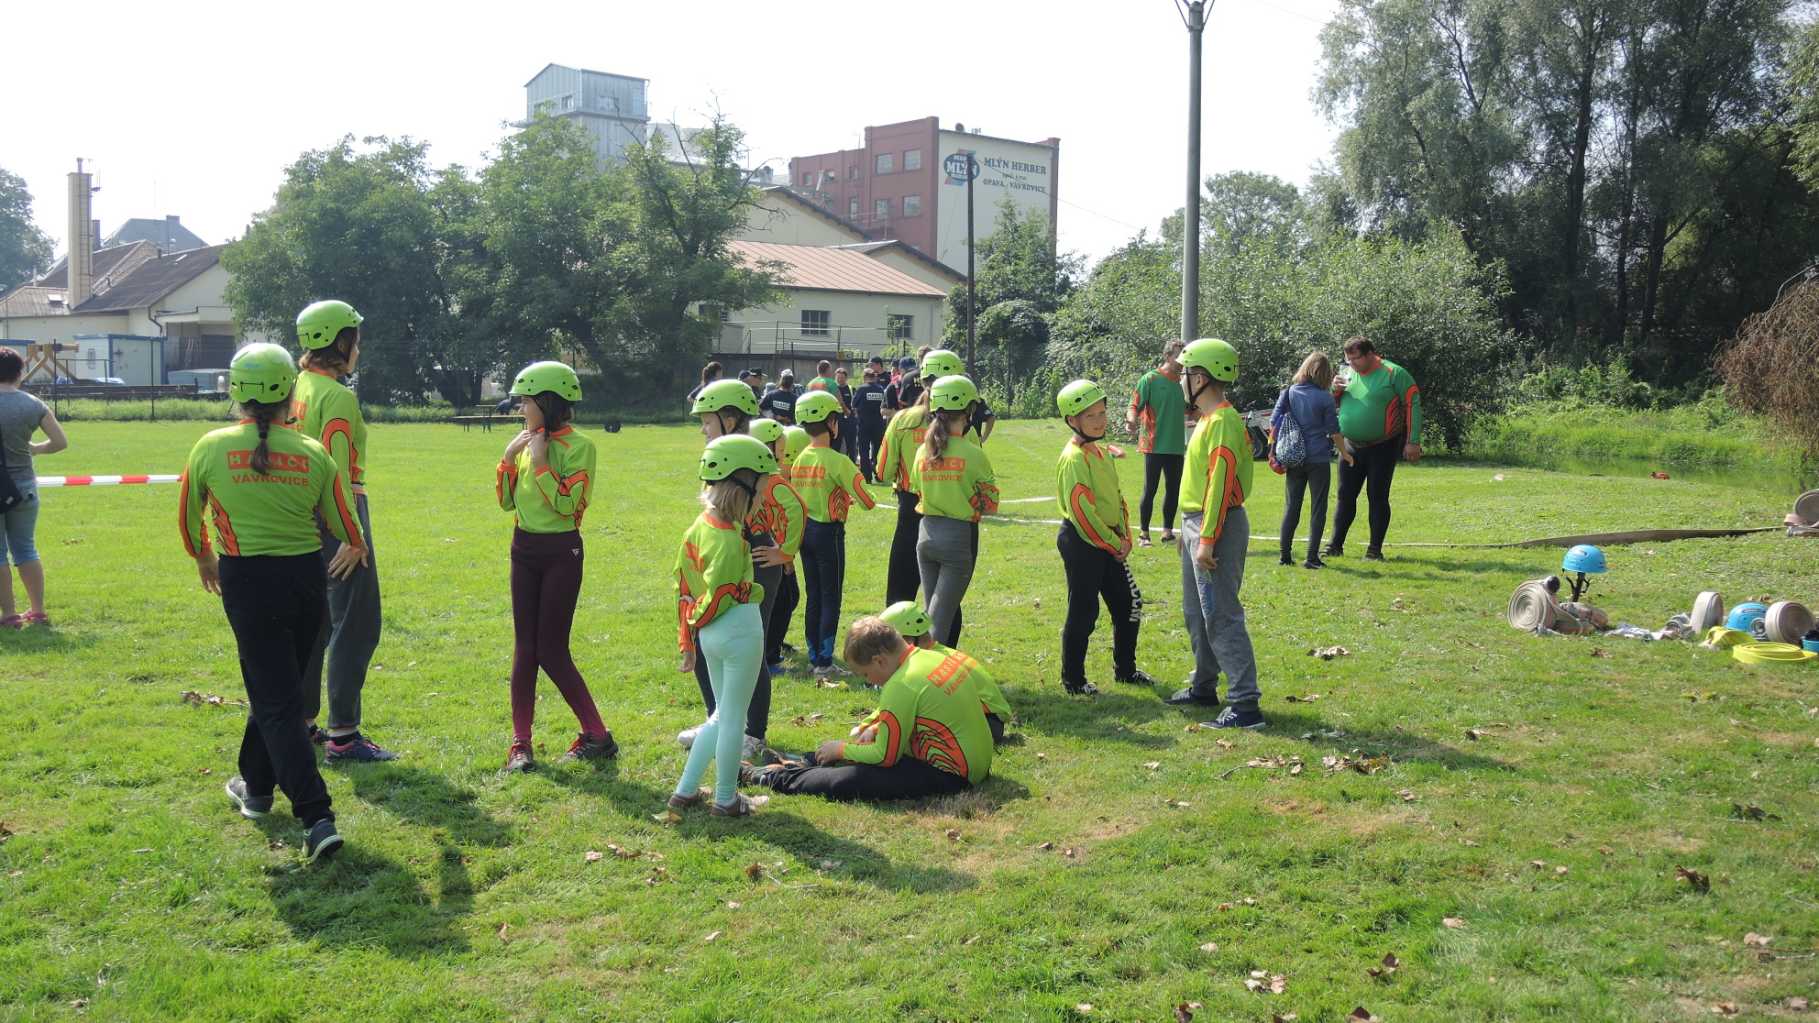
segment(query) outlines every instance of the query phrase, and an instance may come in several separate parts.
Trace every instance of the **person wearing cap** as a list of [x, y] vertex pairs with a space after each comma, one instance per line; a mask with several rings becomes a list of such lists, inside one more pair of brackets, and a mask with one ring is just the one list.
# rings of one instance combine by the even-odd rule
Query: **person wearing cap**
[[1165, 345], [1161, 364], [1141, 377], [1133, 393], [1125, 419], [1125, 430], [1138, 432], [1138, 448], [1144, 457], [1144, 485], [1140, 500], [1140, 529], [1137, 541], [1144, 547], [1150, 546], [1149, 531], [1158, 483], [1165, 483], [1162, 510], [1162, 542], [1172, 544], [1185, 447], [1185, 406], [1181, 388], [1181, 368], [1178, 358], [1185, 344], [1177, 339]]
[[915, 407], [924, 390], [922, 374], [918, 373], [918, 360], [906, 356], [899, 359], [896, 364], [897, 373], [895, 378], [887, 387], [884, 402], [886, 411], [896, 412]]
[[855, 419], [858, 426], [859, 454], [858, 461], [867, 480], [873, 483], [884, 482], [877, 471], [877, 460], [886, 424], [884, 399], [887, 385], [882, 378], [881, 361], [874, 357], [873, 361], [878, 366], [866, 368], [863, 384], [854, 392]]
[[915, 799], [963, 792], [989, 778], [994, 747], [973, 676], [975, 662], [963, 655], [916, 649], [885, 621], [867, 616], [850, 625], [844, 652], [848, 662], [881, 691], [878, 708], [846, 738], [822, 741], [813, 758], [744, 768], [740, 779], [785, 794], [815, 795], [837, 801]]
[[1011, 714], [1008, 702], [993, 678], [975, 658], [935, 641], [931, 633], [932, 625], [926, 613], [912, 601], [899, 601], [880, 612], [879, 617], [898, 631], [905, 639], [917, 648], [964, 656], [978, 690], [995, 745], [1003, 741]]
[[[798, 559], [786, 566], [781, 582], [781, 590], [765, 615], [766, 629], [765, 661], [771, 674], [777, 674], [783, 669], [783, 655], [796, 649], [786, 641], [788, 632], [801, 599], [800, 576], [796, 569]], [[781, 437], [771, 446], [778, 457], [782, 477], [787, 481], [796, 458], [810, 446], [810, 436], [803, 427], [791, 425], [783, 428]], [[800, 530], [790, 551], [793, 556], [799, 552], [802, 536]], [[804, 502], [804, 521], [802, 529], [806, 530], [806, 502]]]
[[[295, 326], [304, 353], [290, 408], [291, 426], [320, 443], [348, 476], [367, 556], [361, 566], [345, 578], [332, 579], [328, 588], [329, 614], [306, 668], [305, 716], [312, 727], [312, 740], [325, 746], [327, 762], [387, 761], [396, 757], [362, 734], [363, 693], [371, 660], [381, 638], [381, 599], [366, 490], [367, 430], [356, 395], [341, 380], [355, 372], [359, 360], [363, 318], [350, 304], [335, 299], [314, 302], [299, 314]], [[337, 556], [339, 543], [323, 523], [320, 556], [326, 565]], [[325, 680], [328, 697], [328, 719], [325, 727], [316, 727]]]
[[510, 579], [514, 632], [510, 690], [513, 736], [505, 766], [507, 772], [525, 771], [534, 765], [532, 737], [538, 669], [549, 677], [576, 717], [581, 730], [561, 760], [610, 760], [618, 749], [570, 652], [570, 633], [583, 578], [584, 552], [580, 527], [594, 491], [598, 462], [593, 442], [572, 428], [571, 417], [583, 393], [574, 369], [555, 361], [528, 364], [515, 378], [510, 393], [523, 399], [524, 429], [507, 445], [495, 470], [495, 492], [501, 510], [513, 512], [515, 524], [510, 550]]
[[1115, 466], [1102, 445], [1108, 417], [1106, 393], [1095, 381], [1081, 379], [1067, 384], [1057, 395], [1057, 405], [1072, 433], [1057, 464], [1057, 500], [1062, 518], [1056, 542], [1066, 577], [1068, 604], [1061, 640], [1061, 685], [1068, 694], [1095, 695], [1098, 688], [1086, 678], [1085, 663], [1088, 641], [1095, 627], [1101, 599], [1111, 617], [1114, 630], [1113, 655], [1114, 677], [1120, 682], [1153, 686], [1155, 681], [1134, 666], [1143, 599], [1127, 563], [1132, 543], [1128, 512]]
[[[210, 431], [193, 446], [180, 477], [178, 503], [179, 532], [205, 591], [219, 596], [234, 637], [249, 710], [238, 755], [239, 773], [226, 783], [226, 792], [244, 817], [257, 820], [272, 812], [275, 789], [282, 789], [305, 832], [304, 855], [312, 862], [331, 856], [341, 847], [330, 796], [316, 764], [305, 721], [306, 669], [310, 649], [326, 616], [327, 579], [342, 579], [358, 569], [366, 555], [364, 536], [352, 510], [346, 476], [320, 442], [284, 427], [298, 375], [289, 354], [277, 345], [256, 342], [239, 350], [230, 364], [228, 390], [244, 417], [235, 425]], [[326, 564], [320, 559], [320, 527], [341, 543]]]
[[978, 553], [980, 518], [997, 511], [999, 495], [990, 458], [968, 434], [978, 400], [977, 389], [966, 376], [950, 375], [937, 378], [929, 388], [929, 422], [924, 442], [917, 452], [912, 475], [920, 499], [917, 509], [921, 517], [916, 548], [920, 586], [936, 640], [951, 645], [957, 643], [956, 612], [971, 582]]
[[775, 385], [767, 388], [759, 402], [761, 414], [786, 425], [795, 423], [795, 404], [798, 396], [794, 384], [794, 374], [792, 370], [786, 369], [781, 372]]
[[1363, 337], [1352, 337], [1343, 348], [1349, 372], [1335, 378], [1331, 387], [1338, 406], [1339, 429], [1354, 459], [1340, 466], [1332, 535], [1324, 556], [1343, 556], [1345, 541], [1356, 515], [1358, 494], [1368, 488], [1370, 538], [1363, 559], [1383, 561], [1382, 547], [1391, 519], [1390, 491], [1397, 462], [1403, 459], [1413, 462], [1420, 460], [1423, 421], [1419, 389], [1412, 375], [1400, 365], [1380, 357], [1371, 341]]
[[817, 678], [826, 679], [836, 672], [833, 655], [843, 594], [845, 563], [845, 521], [853, 504], [868, 510], [876, 506], [854, 462], [833, 447], [840, 428], [839, 401], [832, 393], [810, 392], [797, 400], [796, 411], [810, 438], [810, 446], [794, 459], [790, 472], [791, 482], [805, 502], [809, 520], [801, 547], [805, 592], [805, 633], [811, 667]]
[[755, 399], [761, 399], [765, 389], [765, 373], [760, 367], [751, 367], [740, 372], [739, 379], [747, 384], [752, 391]]
[[729, 435], [711, 440], [701, 455], [698, 476], [707, 485], [701, 495], [702, 511], [684, 534], [674, 563], [682, 672], [693, 672], [696, 660], [706, 658], [717, 707], [691, 744], [684, 770], [667, 804], [677, 814], [702, 803], [710, 794], [698, 788], [711, 760], [717, 769], [711, 809], [714, 816], [744, 817], [760, 804], [738, 792], [743, 720], [763, 655], [762, 588], [755, 582], [751, 549], [739, 525], [748, 517], [762, 479], [778, 470], [772, 450], [751, 436]]
[[1179, 545], [1182, 569], [1183, 610], [1196, 665], [1187, 686], [1167, 699], [1170, 704], [1218, 707], [1217, 680], [1222, 670], [1227, 680], [1227, 704], [1211, 724], [1216, 728], [1263, 728], [1255, 656], [1239, 596], [1250, 532], [1244, 502], [1251, 488], [1252, 462], [1248, 431], [1227, 397], [1227, 387], [1237, 380], [1239, 357], [1236, 348], [1221, 339], [1203, 338], [1188, 344], [1181, 355], [1188, 406], [1197, 412], [1197, 425], [1187, 447]]
[[[753, 553], [754, 579], [763, 589], [764, 597], [760, 605], [760, 621], [767, 621], [799, 544], [804, 515], [801, 501], [780, 474], [767, 475], [741, 528]], [[725, 381], [708, 386], [692, 403], [690, 412], [701, 420], [703, 437], [710, 443], [718, 437], [745, 434], [754, 436], [775, 454], [776, 443], [782, 440], [783, 428], [773, 420], [753, 418], [758, 408], [747, 387]], [[744, 753], [748, 760], [759, 756], [767, 735], [772, 689], [771, 666], [761, 660], [746, 711]], [[716, 703], [705, 661], [697, 658], [695, 672], [707, 715], [712, 716]], [[678, 732], [676, 740], [685, 750], [691, 747], [702, 726], [698, 725]]]

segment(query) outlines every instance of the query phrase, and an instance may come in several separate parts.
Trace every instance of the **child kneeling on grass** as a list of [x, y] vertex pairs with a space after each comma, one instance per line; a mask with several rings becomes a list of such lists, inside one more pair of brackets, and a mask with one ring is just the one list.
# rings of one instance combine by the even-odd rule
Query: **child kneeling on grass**
[[[202, 588], [219, 596], [235, 639], [249, 710], [238, 759], [239, 772], [225, 788], [244, 818], [260, 819], [272, 811], [274, 787], [283, 789], [306, 832], [304, 851], [309, 862], [330, 857], [341, 845], [329, 794], [317, 766], [305, 719], [305, 669], [327, 613], [327, 578], [346, 579], [366, 557], [366, 541], [354, 512], [346, 476], [319, 442], [283, 426], [298, 373], [288, 353], [274, 344], [257, 343], [241, 348], [230, 364], [228, 390], [246, 418], [205, 435], [193, 447], [180, 480], [179, 523], [186, 550], [195, 560]], [[315, 516], [341, 544], [325, 568]]]
[[697, 788], [711, 759], [717, 765], [712, 812], [715, 816], [740, 817], [748, 815], [762, 802], [738, 793], [744, 723], [763, 652], [764, 631], [760, 611], [764, 588], [755, 583], [751, 550], [741, 528], [751, 509], [760, 481], [778, 470], [774, 455], [761, 441], [746, 435], [727, 435], [709, 442], [700, 459], [699, 477], [709, 485], [701, 497], [704, 509], [684, 535], [676, 560], [681, 672], [692, 673], [697, 657], [706, 657], [716, 708], [697, 733], [669, 807], [676, 812], [700, 804], [707, 793]]
[[743, 769], [740, 777], [749, 784], [765, 785], [780, 793], [817, 795], [834, 800], [884, 800], [921, 798], [959, 793], [988, 778], [993, 756], [992, 738], [974, 675], [977, 663], [962, 654], [916, 649], [880, 617], [864, 617], [849, 626], [844, 652], [847, 663], [872, 683], [883, 686], [879, 708], [860, 725], [856, 737], [823, 741], [816, 752], [815, 763], [789, 762]]
[[526, 428], [508, 444], [496, 469], [496, 496], [501, 509], [514, 512], [515, 525], [510, 551], [510, 578], [514, 628], [514, 646], [510, 684], [513, 737], [505, 767], [509, 773], [533, 768], [532, 738], [538, 669], [548, 675], [575, 715], [581, 730], [561, 761], [612, 759], [617, 747], [570, 652], [570, 632], [583, 578], [584, 551], [580, 527], [592, 494], [597, 462], [593, 443], [570, 424], [574, 404], [582, 398], [579, 380], [573, 369], [559, 362], [547, 361], [530, 364], [515, 377], [510, 394], [521, 398]]
[[899, 601], [885, 609], [879, 617], [894, 628], [910, 643], [919, 649], [936, 651], [945, 654], [957, 654], [966, 659], [974, 683], [978, 688], [994, 744], [1003, 742], [1011, 712], [1008, 703], [997, 683], [975, 658], [935, 641], [932, 634], [932, 622], [924, 611], [912, 601]]

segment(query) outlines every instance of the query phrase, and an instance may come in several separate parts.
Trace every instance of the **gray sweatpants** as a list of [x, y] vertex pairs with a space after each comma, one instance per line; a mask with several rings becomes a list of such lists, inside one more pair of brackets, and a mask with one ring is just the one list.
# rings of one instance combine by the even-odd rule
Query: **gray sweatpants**
[[925, 602], [925, 611], [931, 621], [931, 633], [937, 642], [951, 644], [955, 616], [972, 578], [977, 551], [978, 525], [969, 521], [933, 515], [926, 515], [921, 518], [916, 549], [921, 587]]
[[[304, 719], [316, 720], [319, 716], [325, 672], [329, 715], [321, 725], [325, 730], [358, 729], [362, 720], [362, 694], [367, 672], [381, 635], [381, 607], [376, 557], [366, 495], [355, 495], [357, 518], [368, 544], [369, 562], [344, 580], [329, 579], [327, 593], [330, 614], [324, 618], [318, 640], [303, 673]], [[324, 527], [320, 529], [323, 540], [320, 556], [325, 569], [339, 549], [340, 541]]]
[[1250, 530], [1247, 513], [1241, 505], [1228, 511], [1223, 531], [1213, 549], [1218, 569], [1209, 575], [1193, 563], [1193, 554], [1200, 544], [1204, 516], [1198, 513], [1183, 515], [1180, 536], [1180, 552], [1184, 617], [1196, 661], [1191, 687], [1208, 695], [1215, 691], [1217, 677], [1223, 668], [1227, 679], [1226, 703], [1236, 706], [1256, 705], [1260, 697], [1255, 658], [1239, 593], [1241, 589]]

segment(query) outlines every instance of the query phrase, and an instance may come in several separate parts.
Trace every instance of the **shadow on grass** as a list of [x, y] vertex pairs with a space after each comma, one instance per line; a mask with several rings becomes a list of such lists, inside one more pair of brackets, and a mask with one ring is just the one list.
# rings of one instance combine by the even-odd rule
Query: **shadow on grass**
[[[464, 953], [470, 945], [454, 923], [472, 910], [472, 889], [448, 890], [446, 876], [441, 900], [433, 899], [423, 890], [411, 868], [362, 845], [354, 835], [329, 863], [312, 865], [297, 861], [267, 869], [267, 885], [276, 912], [297, 937], [336, 946], [381, 948], [392, 955], [406, 959]], [[301, 844], [294, 826], [267, 825], [261, 829], [292, 844]], [[459, 850], [449, 845], [440, 853], [445, 873], [452, 858], [465, 881]]]
[[1134, 726], [1174, 716], [1177, 711], [1162, 701], [1167, 692], [1108, 682], [1094, 698], [1063, 695], [1057, 686], [1033, 698], [1022, 698], [1015, 704], [1017, 729], [1032, 728], [1048, 734], [1073, 736], [1084, 740], [1117, 742], [1153, 749], [1172, 747], [1176, 741], [1173, 737], [1147, 734], [1134, 730]]
[[[744, 837], [768, 843], [821, 874], [912, 892], [950, 892], [968, 889], [977, 883], [973, 876], [937, 866], [913, 862], [896, 862], [865, 844], [839, 837], [786, 810], [787, 798], [774, 795], [769, 804], [750, 817], [742, 819], [715, 818], [703, 808], [690, 809], [674, 827], [685, 838], [710, 842]], [[585, 772], [543, 771], [540, 777], [605, 799], [626, 816], [647, 821], [665, 812], [670, 789], [659, 789], [621, 779], [611, 761], [594, 770]], [[712, 784], [711, 769], [706, 782]]]
[[73, 632], [55, 627], [33, 626], [25, 629], [0, 628], [0, 650], [7, 654], [66, 653], [93, 646], [96, 642], [95, 638], [86, 632]]
[[1265, 734], [1287, 737], [1296, 737], [1324, 748], [1356, 748], [1369, 755], [1387, 754], [1397, 762], [1425, 762], [1437, 764], [1451, 770], [1483, 770], [1514, 771], [1514, 766], [1495, 758], [1467, 752], [1424, 736], [1397, 729], [1386, 731], [1332, 725], [1322, 718], [1301, 712], [1270, 711], [1265, 714], [1268, 723]]

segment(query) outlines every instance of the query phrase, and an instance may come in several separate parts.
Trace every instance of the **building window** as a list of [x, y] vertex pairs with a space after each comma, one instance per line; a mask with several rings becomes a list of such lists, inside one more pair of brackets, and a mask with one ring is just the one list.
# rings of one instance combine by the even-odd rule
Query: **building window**
[[905, 217], [916, 216], [920, 214], [920, 196], [915, 194], [904, 196], [902, 200], [902, 212]]
[[878, 222], [888, 221], [890, 214], [890, 200], [887, 198], [883, 199], [878, 199], [874, 201], [874, 220]]
[[850, 197], [848, 206], [849, 214], [849, 219], [856, 221], [860, 217], [861, 200], [857, 197]]
[[852, 165], [849, 165], [847, 177], [849, 181], [857, 181], [859, 177], [859, 169], [856, 164]]
[[903, 170], [908, 171], [920, 170], [922, 164], [922, 154], [920, 149], [914, 149], [905, 151], [903, 161]]
[[913, 340], [914, 322], [914, 315], [904, 314], [887, 314], [887, 334], [890, 341], [902, 341]]
[[802, 176], [801, 183], [802, 187], [807, 188], [811, 186], [812, 180], [812, 175], [806, 174]]
[[880, 153], [876, 155], [875, 173], [882, 175], [894, 172], [894, 153]]
[[804, 336], [823, 337], [829, 335], [831, 322], [831, 312], [826, 310], [812, 310], [804, 309], [801, 313], [801, 332]]

